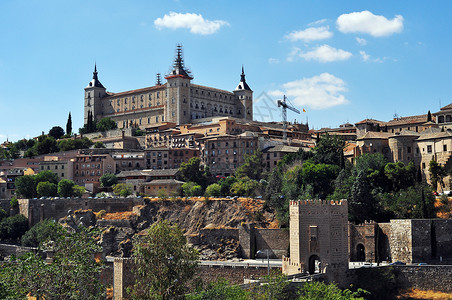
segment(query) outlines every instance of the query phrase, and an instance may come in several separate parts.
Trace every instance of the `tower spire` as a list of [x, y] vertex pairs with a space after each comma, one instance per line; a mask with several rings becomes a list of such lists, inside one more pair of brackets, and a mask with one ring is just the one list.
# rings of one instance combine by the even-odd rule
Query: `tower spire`
[[93, 73], [93, 78], [90, 83], [89, 86], [90, 87], [97, 87], [104, 88], [104, 87], [101, 83], [98, 78], [97, 66], [96, 62], [95, 65]]
[[167, 78], [171, 76], [180, 76], [192, 79], [194, 78], [191, 75], [189, 70], [185, 68], [182, 50], [182, 46], [181, 44], [177, 44], [176, 49], [176, 56], [173, 65], [173, 70], [164, 78]]
[[156, 85], [158, 86], [162, 85], [161, 80], [161, 75], [162, 74], [158, 73], [156, 75]]
[[95, 66], [93, 74], [93, 79], [98, 80], [98, 78], [97, 65], [95, 62]]
[[240, 89], [247, 90], [251, 90], [247, 83], [246, 82], [244, 68], [243, 63], [242, 65], [242, 69], [240, 82], [236, 89], [237, 90], [242, 90]]

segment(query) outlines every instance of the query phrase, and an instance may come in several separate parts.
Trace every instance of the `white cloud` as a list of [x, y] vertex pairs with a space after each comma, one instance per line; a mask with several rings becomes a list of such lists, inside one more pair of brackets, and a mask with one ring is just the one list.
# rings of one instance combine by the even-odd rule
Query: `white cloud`
[[326, 20], [328, 19], [322, 19], [320, 20], [319, 20], [309, 23], [308, 26], [313, 26], [322, 24], [328, 21]]
[[367, 40], [363, 38], [356, 37], [356, 40], [359, 45], [363, 46], [367, 45]]
[[368, 61], [370, 59], [370, 55], [368, 55], [365, 51], [361, 51], [359, 52], [363, 60], [364, 61]]
[[290, 34], [286, 35], [286, 38], [292, 41], [296, 41], [301, 40], [307, 42], [316, 40], [320, 40], [327, 39], [333, 36], [333, 33], [329, 31], [329, 27], [327, 26], [324, 26], [320, 27], [311, 27], [304, 30], [296, 31], [291, 32]]
[[310, 108], [319, 110], [349, 103], [349, 100], [342, 94], [347, 91], [343, 80], [328, 73], [322, 73], [322, 74], [308, 78], [288, 82], [282, 85], [283, 90], [277, 90], [271, 91], [267, 94], [277, 97], [280, 97], [285, 94], [293, 104], [299, 107], [304, 107], [309, 106]]
[[275, 64], [279, 63], [279, 59], [275, 58], [269, 58], [268, 61], [270, 64]]
[[366, 10], [367, 11], [348, 13], [350, 14], [343, 14], [339, 16], [336, 22], [338, 30], [344, 33], [365, 33], [375, 37], [381, 37], [390, 35], [396, 33], [400, 33], [403, 29], [403, 17], [400, 15], [396, 15], [392, 20], [388, 20], [386, 17], [382, 16], [376, 15]]
[[328, 45], [323, 45], [318, 47], [311, 51], [305, 52], [299, 51], [298, 55], [306, 60], [313, 60], [325, 63], [330, 62], [349, 59], [352, 55], [352, 53], [346, 51], [341, 49], [337, 49]]
[[287, 61], [290, 62], [296, 61], [300, 56], [301, 50], [301, 49], [297, 47], [293, 47], [287, 58]]
[[189, 28], [191, 33], [205, 35], [212, 34], [219, 30], [222, 26], [229, 25], [229, 23], [225, 21], [221, 20], [217, 20], [211, 21], [203, 18], [201, 14], [189, 13], [184, 14], [180, 13], [171, 12], [163, 16], [163, 18], [158, 18], [154, 20], [154, 24], [158, 29], [167, 28], [175, 29], [182, 28]]

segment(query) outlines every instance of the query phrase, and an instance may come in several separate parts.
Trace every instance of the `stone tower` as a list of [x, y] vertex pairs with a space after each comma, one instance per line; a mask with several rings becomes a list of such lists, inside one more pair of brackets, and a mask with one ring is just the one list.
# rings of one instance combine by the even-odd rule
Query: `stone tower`
[[84, 124], [87, 124], [88, 116], [88, 112], [91, 111], [94, 119], [100, 119], [102, 114], [103, 114], [102, 110], [101, 99], [106, 96], [106, 90], [105, 88], [98, 79], [98, 75], [96, 63], [93, 74], [93, 78], [85, 89], [84, 106]]
[[167, 81], [166, 89], [167, 93], [166, 100], [167, 105], [165, 107], [164, 117], [166, 122], [172, 122], [178, 124], [185, 124], [190, 122], [190, 91], [191, 81], [193, 78], [190, 73], [185, 67], [182, 52], [182, 45], [178, 44], [176, 50], [176, 55], [172, 71], [165, 78]]
[[250, 88], [246, 82], [245, 77], [245, 75], [243, 65], [242, 67], [241, 80], [236, 88], [233, 92], [237, 97], [240, 103], [241, 104], [236, 106], [240, 109], [240, 117], [245, 119], [248, 120], [253, 120], [253, 92]]
[[287, 275], [306, 272], [311, 274], [318, 273], [326, 273], [329, 282], [336, 282], [340, 284], [348, 269], [348, 209], [347, 200], [342, 200], [338, 202], [333, 201], [309, 200], [303, 200], [299, 201], [290, 201], [290, 258], [283, 258], [283, 272]]

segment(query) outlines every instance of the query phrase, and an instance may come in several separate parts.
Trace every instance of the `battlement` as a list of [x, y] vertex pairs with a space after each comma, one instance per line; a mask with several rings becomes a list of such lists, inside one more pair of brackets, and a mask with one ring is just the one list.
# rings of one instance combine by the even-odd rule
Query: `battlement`
[[332, 201], [324, 200], [319, 200], [315, 199], [313, 200], [291, 200], [290, 202], [290, 206], [310, 205], [320, 205], [324, 206], [333, 205], [347, 205], [347, 201], [348, 200], [344, 199], [338, 201], [330, 200]]

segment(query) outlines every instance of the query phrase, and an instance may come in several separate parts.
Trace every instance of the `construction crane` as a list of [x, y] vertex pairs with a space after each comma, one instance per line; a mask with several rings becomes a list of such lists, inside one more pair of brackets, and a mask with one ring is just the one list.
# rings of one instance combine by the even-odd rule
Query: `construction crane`
[[295, 112], [296, 113], [300, 114], [300, 111], [292, 106], [286, 103], [286, 96], [284, 95], [282, 100], [277, 100], [278, 107], [282, 107], [282, 111], [283, 127], [283, 143], [286, 143], [287, 137], [287, 131], [286, 133], [287, 125], [287, 109], [289, 109]]

